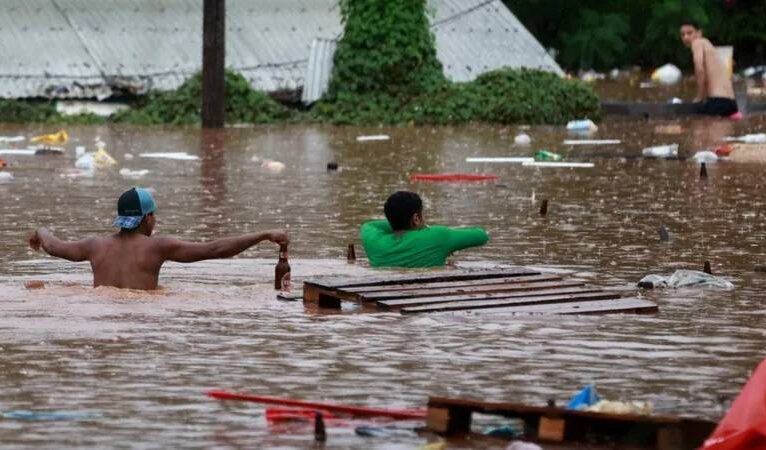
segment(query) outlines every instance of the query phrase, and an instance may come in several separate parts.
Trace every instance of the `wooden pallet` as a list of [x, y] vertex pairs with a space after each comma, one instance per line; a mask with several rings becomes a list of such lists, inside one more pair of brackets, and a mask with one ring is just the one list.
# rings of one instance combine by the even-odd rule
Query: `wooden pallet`
[[657, 305], [649, 301], [636, 298], [623, 298], [619, 292], [609, 291], [587, 285], [580, 280], [565, 279], [555, 274], [544, 274], [524, 267], [514, 267], [506, 269], [489, 271], [449, 270], [437, 272], [423, 272], [363, 278], [329, 278], [308, 280], [304, 283], [303, 294], [304, 303], [325, 308], [339, 308], [344, 301], [357, 303], [372, 311], [398, 311], [404, 314], [468, 310], [481, 311], [486, 310], [528, 314], [595, 314], [617, 312], [648, 313], [657, 312]]
[[607, 444], [610, 449], [630, 448], [668, 450], [689, 450], [698, 448], [717, 426], [714, 422], [697, 419], [661, 416], [623, 415], [570, 410], [556, 407], [539, 407], [509, 403], [486, 402], [471, 400], [430, 397], [428, 405], [427, 426], [430, 431], [447, 435], [457, 435], [470, 433], [472, 412], [476, 412], [520, 419], [524, 422], [525, 439], [562, 444], [567, 444], [567, 448], [576, 448], [583, 444]]

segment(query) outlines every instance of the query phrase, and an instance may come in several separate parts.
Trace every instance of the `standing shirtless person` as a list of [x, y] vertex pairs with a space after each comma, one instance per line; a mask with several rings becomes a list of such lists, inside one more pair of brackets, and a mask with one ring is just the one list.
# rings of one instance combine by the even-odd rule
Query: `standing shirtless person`
[[702, 30], [695, 21], [683, 21], [680, 28], [681, 41], [692, 50], [697, 88], [697, 93], [694, 99], [698, 113], [716, 116], [731, 116], [739, 111], [735, 99], [733, 87], [725, 64], [710, 41], [702, 36]]
[[117, 205], [118, 215], [112, 224], [121, 231], [109, 236], [89, 238], [71, 242], [61, 241], [45, 228], [40, 228], [29, 236], [29, 244], [35, 250], [41, 248], [50, 255], [76, 262], [89, 260], [94, 276], [93, 287], [104, 286], [144, 290], [157, 289], [160, 269], [166, 260], [187, 263], [210, 259], [227, 258], [238, 254], [262, 241], [266, 240], [282, 245], [288, 245], [289, 239], [286, 232], [280, 229], [225, 238], [203, 243], [195, 243], [172, 238], [152, 237], [155, 221], [156, 204], [150, 193], [144, 189], [133, 188], [120, 195]]

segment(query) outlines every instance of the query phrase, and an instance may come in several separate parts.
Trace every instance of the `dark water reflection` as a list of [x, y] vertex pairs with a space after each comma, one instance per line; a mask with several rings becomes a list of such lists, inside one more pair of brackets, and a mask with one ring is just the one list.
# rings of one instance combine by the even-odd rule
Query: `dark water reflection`
[[[658, 411], [716, 418], [723, 412], [718, 396], [733, 395], [763, 356], [766, 309], [762, 302], [766, 279], [752, 267], [766, 263], [763, 165], [724, 163], [711, 166], [707, 182], [699, 181], [699, 166], [691, 161], [640, 160], [640, 149], [651, 144], [680, 143], [683, 157], [713, 145], [723, 136], [765, 130], [764, 117], [754, 117], [742, 122], [687, 120], [681, 136], [657, 135], [653, 127], [669, 122], [606, 122], [592, 139], [622, 138], [620, 146], [568, 147], [561, 140], [573, 137], [560, 128], [533, 127], [531, 147], [513, 146], [516, 127], [368, 129], [320, 127], [231, 128], [217, 133], [179, 128], [80, 127], [68, 129], [73, 138], [66, 157], [5, 157], [16, 180], [0, 185], [0, 383], [5, 393], [0, 410], [99, 410], [104, 416], [91, 421], [48, 423], [0, 420], [0, 440], [6, 448], [159, 448], [299, 448], [311, 446], [310, 429], [281, 435], [266, 427], [262, 407], [218, 403], [204, 398], [204, 390], [216, 388], [365, 405], [422, 406], [430, 393], [539, 403], [552, 396], [562, 401], [583, 384], [595, 381], [606, 398], [651, 400]], [[299, 280], [318, 274], [364, 274], [370, 269], [348, 265], [340, 258], [363, 220], [379, 216], [385, 196], [396, 189], [415, 189], [424, 196], [430, 223], [486, 226], [493, 239], [488, 246], [456, 256], [460, 264], [523, 264], [562, 270], [611, 288], [628, 290], [645, 274], [701, 267], [705, 259], [738, 287], [732, 292], [689, 290], [647, 293], [661, 308], [659, 315], [543, 318], [479, 314], [317, 316], [306, 314], [300, 304], [278, 302], [269, 288], [277, 249], [263, 244], [238, 259], [192, 265], [169, 265], [162, 275], [163, 293], [148, 294], [89, 288], [89, 267], [41, 257], [25, 248], [24, 234], [35, 225], [45, 225], [67, 238], [108, 231], [117, 195], [133, 183], [156, 189], [158, 232], [197, 240], [279, 226], [289, 226], [294, 244], [290, 248], [294, 277]], [[140, 181], [124, 180], [113, 170], [80, 180], [59, 176], [74, 164], [74, 145], [91, 145], [98, 135], [122, 167], [152, 171]], [[570, 160], [595, 162], [595, 169], [544, 169], [509, 165], [464, 163], [467, 156], [525, 156], [542, 147], [563, 153]], [[496, 184], [414, 184], [407, 181], [410, 172], [492, 172], [500, 177]], [[417, 437], [386, 441], [356, 438], [350, 430], [330, 428], [329, 448], [413, 448], [426, 441]], [[138, 157], [141, 152], [185, 151], [200, 156], [200, 161], [151, 160]], [[285, 162], [282, 173], [271, 173], [250, 160], [253, 156]], [[5, 125], [0, 135], [32, 134], [49, 129]], [[390, 142], [357, 143], [356, 135], [390, 133]], [[45, 279], [48, 289], [25, 292], [23, 280]], [[541, 198], [550, 198], [549, 215], [543, 219], [536, 213]], [[670, 230], [671, 241], [660, 244], [656, 229], [663, 224]], [[340, 172], [326, 172], [329, 161], [340, 163]]]

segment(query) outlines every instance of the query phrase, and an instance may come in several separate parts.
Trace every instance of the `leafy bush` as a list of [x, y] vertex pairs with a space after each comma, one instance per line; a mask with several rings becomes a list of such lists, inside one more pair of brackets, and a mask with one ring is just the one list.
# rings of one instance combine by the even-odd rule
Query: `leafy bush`
[[[160, 124], [185, 125], [199, 124], [201, 120], [202, 77], [198, 72], [176, 90], [153, 92], [136, 104], [133, 109], [118, 113], [113, 117], [114, 121], [141, 125]], [[292, 117], [292, 112], [266, 95], [252, 89], [246, 79], [240, 74], [226, 70], [225, 79], [226, 101], [226, 120], [230, 123], [271, 123]]]
[[11, 123], [38, 122], [46, 122], [50, 119], [58, 114], [55, 109], [55, 104], [48, 102], [30, 102], [14, 100], [0, 99], [0, 121]]
[[628, 18], [622, 14], [602, 14], [589, 9], [585, 9], [580, 12], [577, 28], [563, 44], [562, 59], [565, 64], [571, 67], [592, 68], [603, 69], [610, 68], [620, 61], [627, 47], [627, 36], [630, 30]]
[[442, 66], [436, 56], [435, 39], [430, 30], [426, 9], [426, 0], [340, 0], [340, 8], [344, 29], [334, 57], [334, 67], [327, 99], [333, 99], [344, 95], [381, 93], [394, 97], [412, 97], [439, 87], [445, 83]]
[[554, 74], [537, 70], [500, 69], [482, 75], [472, 82], [447, 84], [412, 99], [397, 98], [383, 94], [349, 94], [340, 96], [333, 101], [325, 101], [317, 104], [311, 114], [315, 120], [341, 124], [367, 125], [372, 124], [434, 124], [438, 125], [477, 122], [508, 124], [516, 123], [539, 124], [562, 124], [573, 119], [585, 117], [599, 119], [600, 101], [590, 87], [580, 81], [563, 79]]

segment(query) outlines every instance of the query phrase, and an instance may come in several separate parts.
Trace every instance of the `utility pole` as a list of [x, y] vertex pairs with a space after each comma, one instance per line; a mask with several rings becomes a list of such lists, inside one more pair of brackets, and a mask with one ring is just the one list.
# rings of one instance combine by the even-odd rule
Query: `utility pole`
[[202, 127], [207, 128], [223, 128], [225, 120], [225, 0], [204, 0], [203, 13], [203, 50], [202, 73]]

